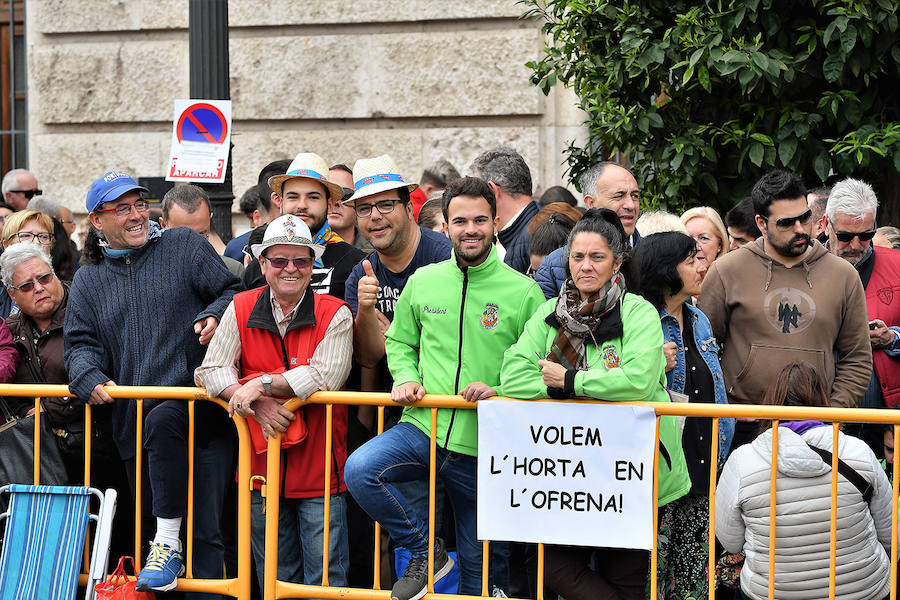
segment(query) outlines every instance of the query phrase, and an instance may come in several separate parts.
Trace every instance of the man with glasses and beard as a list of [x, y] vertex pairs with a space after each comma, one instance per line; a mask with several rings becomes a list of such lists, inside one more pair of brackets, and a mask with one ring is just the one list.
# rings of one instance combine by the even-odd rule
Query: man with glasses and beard
[[[873, 189], [868, 183], [853, 179], [846, 179], [836, 184], [829, 195], [825, 211], [825, 232], [828, 237], [828, 249], [837, 256], [846, 260], [856, 268], [864, 287], [874, 368], [867, 390], [859, 405], [863, 408], [894, 408], [900, 405], [900, 299], [894, 304], [894, 296], [900, 277], [900, 252], [889, 248], [875, 247], [871, 242], [876, 232], [876, 215], [878, 200]], [[881, 425], [852, 423], [845, 426], [845, 432], [864, 439], [878, 456], [882, 455], [883, 429]]]
[[[730, 253], [713, 263], [703, 283], [698, 307], [709, 317], [716, 340], [723, 349], [721, 363], [730, 403], [759, 404], [771, 380], [784, 364], [799, 360], [810, 363], [822, 376], [829, 391], [831, 406], [850, 407], [858, 405], [868, 385], [872, 366], [872, 356], [866, 313], [859, 308], [864, 305], [865, 297], [860, 278], [850, 264], [829, 253], [820, 243], [811, 240], [812, 214], [807, 204], [805, 186], [797, 174], [786, 171], [773, 171], [765, 175], [755, 184], [751, 195], [761, 238]], [[755, 422], [738, 422], [732, 449], [755, 438], [759, 428]]]

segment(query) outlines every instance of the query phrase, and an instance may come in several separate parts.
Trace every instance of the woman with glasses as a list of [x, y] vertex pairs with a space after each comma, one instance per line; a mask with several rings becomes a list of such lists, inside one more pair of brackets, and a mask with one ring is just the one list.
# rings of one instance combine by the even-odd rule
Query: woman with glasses
[[726, 228], [720, 216], [712, 207], [694, 207], [682, 214], [681, 221], [685, 226], [690, 236], [696, 241], [697, 247], [696, 259], [703, 268], [701, 274], [703, 278], [710, 266], [716, 259], [729, 251], [730, 246]]
[[[23, 210], [13, 213], [4, 219], [2, 229], [0, 229], [0, 241], [4, 249], [21, 242], [39, 243], [49, 254], [54, 240], [53, 231], [53, 219], [47, 215], [34, 210]], [[10, 297], [5, 287], [0, 282], [0, 317], [5, 319], [11, 314], [19, 310]]]
[[[611, 401], [646, 401], [669, 402], [664, 369], [663, 338], [658, 311], [641, 297], [625, 292], [625, 278], [620, 272], [626, 247], [624, 229], [615, 213], [607, 209], [590, 209], [573, 228], [567, 242], [566, 278], [558, 297], [545, 302], [527, 324], [518, 342], [506, 351], [501, 372], [501, 387], [505, 395], [524, 399], [553, 398], [593, 398]], [[549, 587], [568, 600], [627, 599], [644, 600], [649, 572], [649, 553], [641, 550], [555, 546], [545, 546], [545, 576]], [[685, 495], [691, 487], [675, 416], [665, 416], [660, 419], [658, 506], [663, 506]]]

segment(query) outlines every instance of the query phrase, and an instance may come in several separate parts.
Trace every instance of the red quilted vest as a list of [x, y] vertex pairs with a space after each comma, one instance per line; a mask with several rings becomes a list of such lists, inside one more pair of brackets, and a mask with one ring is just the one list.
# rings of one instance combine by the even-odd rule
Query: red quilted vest
[[[282, 341], [272, 317], [271, 306], [267, 286], [236, 294], [233, 300], [241, 342], [241, 380], [244, 381], [264, 373], [277, 374], [309, 363], [315, 349], [324, 337], [327, 328], [338, 309], [347, 304], [331, 296], [317, 294], [309, 289]], [[282, 451], [281, 495], [290, 498], [303, 498], [323, 496], [325, 487], [325, 433], [326, 405], [311, 404], [300, 407], [297, 416], [283, 436]], [[347, 406], [335, 405], [333, 409], [333, 433], [331, 454], [331, 494], [346, 490], [343, 473], [347, 455]], [[259, 424], [250, 416], [248, 420], [254, 448], [251, 469], [253, 475], [266, 475], [266, 444]]]
[[[890, 326], [900, 326], [900, 251], [879, 247], [873, 247], [875, 254], [875, 266], [865, 291], [869, 320], [880, 319]], [[876, 374], [883, 394], [886, 407], [895, 409], [900, 403], [900, 359], [887, 356], [882, 350], [873, 350], [873, 361]]]

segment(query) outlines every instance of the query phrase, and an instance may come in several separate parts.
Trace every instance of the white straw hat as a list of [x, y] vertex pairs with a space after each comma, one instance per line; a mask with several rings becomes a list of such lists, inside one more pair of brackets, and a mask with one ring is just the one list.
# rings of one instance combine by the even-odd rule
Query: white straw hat
[[283, 183], [288, 180], [298, 178], [303, 178], [318, 182], [325, 186], [328, 192], [329, 198], [335, 198], [339, 199], [343, 197], [343, 189], [340, 185], [330, 182], [327, 178], [329, 170], [327, 163], [318, 155], [314, 153], [302, 153], [297, 155], [288, 168], [286, 174], [269, 177], [268, 184], [271, 190], [282, 197]]
[[406, 187], [410, 193], [418, 188], [418, 184], [411, 183], [407, 184], [399, 174], [395, 164], [389, 155], [385, 154], [374, 158], [360, 159], [355, 162], [353, 169], [353, 175], [355, 191], [351, 197], [344, 201], [346, 205], [359, 199], [377, 194], [384, 191]]
[[254, 256], [258, 258], [271, 246], [284, 244], [307, 247], [312, 250], [316, 259], [321, 258], [325, 248], [321, 245], [312, 243], [312, 236], [308, 227], [304, 221], [295, 215], [284, 215], [274, 220], [267, 226], [262, 243], [252, 245], [251, 250]]

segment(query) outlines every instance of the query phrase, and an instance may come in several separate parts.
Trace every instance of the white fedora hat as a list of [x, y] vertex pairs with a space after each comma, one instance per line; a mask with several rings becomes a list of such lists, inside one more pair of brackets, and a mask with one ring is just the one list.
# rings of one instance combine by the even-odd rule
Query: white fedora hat
[[385, 154], [374, 158], [360, 159], [355, 162], [353, 169], [353, 175], [355, 191], [351, 197], [344, 201], [345, 204], [351, 203], [359, 199], [392, 189], [407, 188], [410, 193], [418, 188], [418, 184], [405, 182], [399, 174], [395, 164], [389, 155]]
[[286, 174], [269, 177], [268, 184], [271, 190], [282, 197], [283, 183], [288, 180], [298, 178], [303, 178], [318, 182], [325, 186], [330, 198], [342, 198], [344, 192], [340, 185], [330, 182], [327, 178], [329, 167], [322, 157], [314, 153], [301, 153], [296, 156], [289, 166]]
[[307, 247], [312, 250], [316, 259], [321, 258], [325, 248], [321, 245], [312, 243], [312, 236], [308, 227], [304, 221], [297, 216], [288, 214], [281, 216], [269, 223], [265, 231], [262, 243], [252, 245], [251, 250], [254, 256], [258, 258], [271, 246], [284, 244]]

